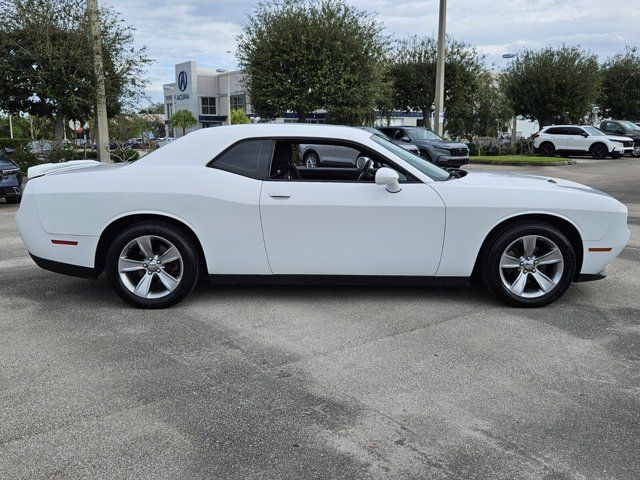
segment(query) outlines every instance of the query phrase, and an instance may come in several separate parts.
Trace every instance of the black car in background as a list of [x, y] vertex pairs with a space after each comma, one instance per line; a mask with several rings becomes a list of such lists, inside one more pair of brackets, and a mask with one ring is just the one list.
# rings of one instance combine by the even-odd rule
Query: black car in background
[[601, 122], [599, 129], [607, 134], [628, 137], [634, 140], [633, 157], [640, 157], [640, 126], [633, 122], [622, 120], [605, 120]]
[[16, 153], [14, 150], [6, 148], [0, 148], [0, 198], [5, 198], [6, 202], [11, 204], [15, 204], [20, 202], [22, 194], [22, 177], [18, 165], [11, 160], [10, 156]]
[[379, 127], [378, 129], [394, 140], [415, 145], [419, 148], [420, 156], [439, 166], [456, 168], [469, 163], [469, 150], [466, 144], [458, 142], [448, 141], [439, 136], [435, 132], [423, 127]]

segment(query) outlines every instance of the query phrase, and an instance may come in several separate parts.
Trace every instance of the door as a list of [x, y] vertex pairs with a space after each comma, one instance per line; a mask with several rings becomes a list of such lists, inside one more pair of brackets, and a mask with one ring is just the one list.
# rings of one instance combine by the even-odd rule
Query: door
[[[445, 221], [445, 208], [441, 199], [429, 185], [422, 183], [406, 183], [412, 180], [401, 174], [402, 190], [397, 193], [390, 193], [382, 186], [375, 184], [371, 178], [351, 181], [331, 181], [331, 169], [327, 169], [327, 178], [317, 179], [321, 169], [312, 169], [315, 180], [296, 178], [267, 179], [263, 184], [260, 201], [260, 207], [265, 245], [270, 266], [273, 274], [360, 275], [390, 275], [433, 276], [437, 270], [441, 255]], [[294, 149], [276, 147], [276, 151], [282, 150], [287, 152]], [[372, 156], [371, 152], [361, 151], [361, 155]], [[378, 167], [387, 165], [376, 161]], [[291, 162], [287, 157], [282, 163]], [[273, 172], [282, 170], [272, 167]]]
[[566, 129], [563, 127], [553, 127], [548, 129], [545, 133], [548, 138], [554, 145], [556, 150], [563, 150], [567, 148], [567, 140]]
[[577, 127], [566, 127], [566, 149], [573, 151], [588, 151], [591, 140], [586, 136], [586, 132], [581, 128]]

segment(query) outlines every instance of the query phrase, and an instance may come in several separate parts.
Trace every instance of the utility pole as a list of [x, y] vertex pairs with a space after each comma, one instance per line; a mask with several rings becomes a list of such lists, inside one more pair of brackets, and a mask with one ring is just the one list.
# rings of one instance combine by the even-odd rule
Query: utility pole
[[87, 6], [91, 29], [91, 42], [94, 64], [94, 69], [96, 80], [96, 105], [97, 127], [97, 141], [98, 159], [102, 162], [107, 163], [111, 163], [109, 148], [109, 140], [108, 123], [106, 107], [106, 94], [102, 54], [99, 13], [97, 0], [87, 0]]
[[445, 71], [446, 37], [446, 0], [440, 0], [439, 15], [438, 42], [438, 51], [436, 73], [435, 107], [434, 118], [434, 131], [439, 135], [443, 135], [443, 126], [440, 117], [444, 110], [444, 89]]
[[227, 110], [228, 114], [227, 121], [227, 125], [231, 125], [231, 87], [230, 74], [230, 70], [227, 70]]
[[10, 113], [8, 116], [9, 124], [10, 134], [10, 138], [13, 139], [14, 137], [13, 133], [12, 116]]

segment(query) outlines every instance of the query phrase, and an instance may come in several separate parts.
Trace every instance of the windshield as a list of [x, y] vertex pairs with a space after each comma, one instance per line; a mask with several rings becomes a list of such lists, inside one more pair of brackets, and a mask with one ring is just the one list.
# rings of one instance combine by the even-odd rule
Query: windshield
[[420, 127], [416, 127], [406, 128], [411, 137], [415, 140], [441, 140], [442, 138], [432, 131], [425, 128]]
[[631, 122], [627, 121], [621, 121], [620, 123], [628, 130], [636, 131], [640, 131], [640, 127], [637, 125]]
[[377, 143], [414, 167], [432, 179], [437, 181], [446, 180], [451, 176], [448, 172], [438, 167], [433, 164], [393, 143], [381, 136], [376, 134], [370, 138]]
[[587, 131], [590, 135], [595, 136], [605, 136], [605, 133], [598, 129], [594, 127], [590, 126], [583, 127], [583, 129]]

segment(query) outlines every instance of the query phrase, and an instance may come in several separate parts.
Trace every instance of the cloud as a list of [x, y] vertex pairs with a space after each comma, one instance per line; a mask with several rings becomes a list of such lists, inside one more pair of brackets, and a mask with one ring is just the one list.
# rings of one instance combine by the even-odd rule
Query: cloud
[[[560, 0], [467, 0], [463, 2], [449, 2], [447, 16], [447, 30], [450, 35], [476, 46], [487, 55], [487, 64], [501, 69], [507, 62], [500, 57], [503, 53], [520, 51], [525, 48], [541, 48], [548, 45], [579, 45], [597, 54], [603, 59], [637, 42], [640, 22], [640, 0]], [[125, 21], [136, 28], [136, 43], [148, 46], [150, 55], [157, 62], [149, 68], [150, 85], [148, 92], [154, 101], [162, 100], [162, 84], [173, 80], [175, 63], [192, 59], [202, 66], [212, 68], [235, 68], [235, 39], [250, 13], [258, 2], [251, 0], [185, 0], [181, 3], [168, 0], [102, 0], [103, 4], [111, 6], [122, 14]], [[436, 35], [438, 20], [438, 0], [351, 0], [349, 4], [376, 14], [388, 33], [398, 38], [407, 35]]]

